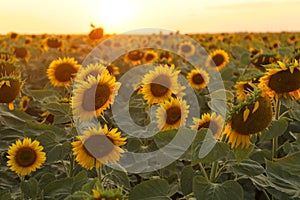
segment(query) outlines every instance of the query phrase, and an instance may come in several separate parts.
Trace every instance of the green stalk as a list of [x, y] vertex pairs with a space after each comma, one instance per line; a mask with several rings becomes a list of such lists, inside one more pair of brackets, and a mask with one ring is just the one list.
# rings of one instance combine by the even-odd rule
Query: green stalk
[[210, 175], [210, 180], [211, 182], [215, 182], [217, 169], [218, 167], [218, 163], [216, 162], [218, 161], [214, 162], [213, 161]]
[[201, 162], [199, 162], [199, 166], [201, 170], [202, 174], [203, 174], [207, 181], [209, 181], [209, 179], [205, 169]]
[[[277, 136], [273, 138], [272, 141], [272, 156], [273, 160], [275, 158], [277, 158], [278, 141], [278, 136]], [[280, 101], [278, 97], [276, 95], [275, 100], [275, 120], [278, 120], [279, 119], [280, 111]]]

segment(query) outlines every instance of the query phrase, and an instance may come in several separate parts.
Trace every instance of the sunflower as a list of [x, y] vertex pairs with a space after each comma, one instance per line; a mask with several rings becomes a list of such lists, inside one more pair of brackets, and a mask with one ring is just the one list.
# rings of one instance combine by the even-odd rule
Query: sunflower
[[46, 159], [46, 155], [43, 151], [42, 153], [43, 148], [37, 140], [35, 140], [32, 142], [30, 138], [24, 138], [23, 141], [19, 140], [16, 141], [16, 143], [11, 145], [8, 150], [8, 154], [7, 159], [8, 157], [7, 166], [11, 168], [9, 169], [23, 176], [35, 171], [42, 166]]
[[187, 78], [189, 83], [193, 88], [198, 89], [205, 88], [209, 82], [210, 78], [207, 72], [201, 69], [193, 69], [187, 74]]
[[83, 167], [90, 170], [94, 167], [99, 168], [102, 164], [106, 165], [110, 162], [114, 163], [118, 161], [121, 155], [124, 151], [119, 147], [126, 144], [126, 138], [122, 138], [120, 133], [117, 128], [112, 128], [114, 129], [108, 130], [106, 123], [103, 128], [99, 125], [99, 129], [94, 128], [90, 128], [84, 131], [82, 136], [77, 136], [78, 141], [72, 142], [73, 149], [73, 153], [76, 157], [76, 161]]
[[7, 34], [7, 37], [11, 39], [12, 40], [17, 40], [19, 38], [19, 34], [15, 32], [11, 32]]
[[109, 72], [110, 74], [115, 75], [119, 75], [120, 74], [119, 67], [115, 65], [111, 64], [108, 64], [110, 65], [106, 66], [106, 68]]
[[171, 97], [172, 93], [176, 95], [177, 94], [178, 94], [180, 89], [180, 85], [178, 83], [178, 77], [179, 71], [175, 70], [175, 66], [173, 65], [170, 67], [166, 65], [161, 65], [157, 66], [142, 78], [142, 87], [140, 91], [144, 96], [142, 97], [146, 100], [148, 104], [152, 104], [161, 103]]
[[271, 68], [267, 70], [266, 74], [262, 77], [260, 79], [260, 84], [258, 85], [265, 93], [271, 97], [278, 96], [278, 97], [282, 97], [282, 96], [286, 98], [289, 97], [293, 99], [300, 99], [300, 68], [299, 64], [297, 60], [296, 59], [294, 63], [286, 64], [282, 62], [278, 61], [278, 65], [274, 68]]
[[190, 42], [183, 42], [179, 44], [178, 50], [178, 54], [185, 57], [189, 57], [193, 55], [194, 55], [195, 51], [195, 46]]
[[143, 58], [142, 60], [144, 64], [152, 63], [158, 60], [159, 57], [157, 52], [153, 50], [147, 50], [144, 54]]
[[209, 54], [209, 55], [206, 61], [206, 66], [210, 68], [211, 69], [216, 69], [220, 70], [226, 66], [229, 62], [229, 56], [227, 52], [221, 49], [218, 49]]
[[51, 62], [47, 70], [47, 74], [48, 78], [53, 86], [67, 86], [71, 84], [72, 79], [74, 79], [80, 67], [80, 66], [74, 58], [71, 58], [67, 57], [62, 59], [60, 58]]
[[239, 105], [233, 107], [231, 112], [229, 116], [228, 122], [222, 134], [225, 135], [232, 148], [239, 147], [240, 145], [244, 148], [248, 148], [250, 145], [250, 137], [251, 135], [259, 133], [264, 130], [268, 128], [272, 120], [272, 104], [270, 99], [268, 96], [256, 89], [255, 89], [253, 93], [250, 93], [244, 101], [239, 103]]
[[104, 189], [106, 190], [100, 189], [92, 189], [93, 195], [94, 200], [122, 200], [123, 198], [122, 192], [118, 189]]
[[93, 28], [88, 35], [89, 39], [94, 40], [98, 40], [102, 38], [104, 33], [104, 32], [103, 28], [99, 27], [97, 28], [94, 26], [91, 27]]
[[193, 118], [193, 120], [194, 124], [190, 127], [194, 130], [199, 130], [202, 128], [209, 128], [211, 131], [214, 137], [214, 138], [218, 139], [222, 131], [224, 123], [224, 119], [221, 115], [217, 115], [214, 111], [211, 115], [208, 113], [204, 113], [201, 117], [201, 119], [195, 118]]
[[10, 76], [6, 76], [4, 77], [0, 77], [0, 103], [9, 104], [9, 109], [12, 110], [14, 109], [14, 103], [15, 99], [19, 96], [23, 83], [20, 79], [20, 77]]
[[254, 88], [253, 89], [253, 84], [258, 84], [259, 82], [259, 78], [255, 78], [255, 77], [250, 80], [242, 81], [240, 81], [236, 82], [235, 86], [234, 87], [236, 91], [237, 98], [240, 100], [241, 100], [245, 99], [247, 95], [249, 92], [253, 92]]
[[161, 130], [165, 130], [176, 129], [180, 127], [185, 125], [185, 122], [189, 112], [189, 107], [186, 102], [187, 101], [175, 98], [171, 98], [160, 105], [160, 106], [157, 110], [156, 117], [158, 120], [158, 128]]
[[27, 110], [30, 99], [28, 96], [23, 96], [21, 99], [19, 104], [20, 110], [25, 111]]
[[292, 34], [287, 38], [287, 42], [290, 44], [294, 44], [297, 40], [297, 36], [293, 34]]
[[76, 80], [79, 81], [87, 81], [88, 77], [90, 76], [97, 77], [97, 76], [102, 74], [102, 72], [106, 70], [106, 67], [100, 61], [99, 63], [93, 64], [88, 64], [87, 67], [83, 68], [77, 73]]
[[27, 62], [28, 62], [30, 57], [30, 52], [26, 49], [28, 48], [22, 47], [14, 47], [13, 50], [14, 53], [17, 58], [25, 60]]
[[18, 60], [14, 54], [8, 52], [2, 51], [4, 52], [0, 52], [0, 60], [9, 61], [9, 60], [15, 62]]
[[54, 115], [52, 114], [48, 111], [44, 111], [40, 116], [43, 118], [41, 122], [42, 123], [48, 122], [48, 123], [52, 124], [54, 121]]
[[125, 63], [131, 64], [135, 66], [141, 64], [141, 62], [144, 56], [144, 53], [138, 50], [134, 50], [134, 51], [127, 52], [125, 55], [124, 59]]
[[121, 84], [117, 82], [115, 77], [109, 74], [108, 70], [104, 70], [101, 75], [96, 76], [98, 77], [89, 76], [87, 81], [79, 81], [77, 85], [78, 87], [73, 90], [72, 104], [73, 110], [73, 114], [79, 117], [83, 120], [88, 120], [92, 119], [95, 115], [98, 116], [106, 110], [114, 101], [114, 97], [118, 94], [118, 90]]
[[50, 36], [45, 39], [44, 40], [42, 46], [43, 44], [43, 47], [46, 51], [50, 49], [48, 48], [55, 49], [61, 49], [63, 46], [62, 40], [59, 37], [55, 36]]
[[15, 61], [9, 60], [4, 60], [0, 59], [0, 77], [13, 75], [17, 75], [18, 73], [19, 67], [20, 66], [16, 65]]
[[257, 54], [256, 57], [255, 55], [251, 61], [252, 64], [258, 69], [264, 72], [266, 71], [265, 66], [266, 65], [268, 65], [276, 62], [277, 61], [276, 54], [277, 53], [260, 53], [262, 54]]

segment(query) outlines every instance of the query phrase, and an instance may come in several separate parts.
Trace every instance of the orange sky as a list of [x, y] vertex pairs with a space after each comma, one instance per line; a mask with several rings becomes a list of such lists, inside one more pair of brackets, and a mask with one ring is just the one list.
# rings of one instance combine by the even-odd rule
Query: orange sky
[[96, 25], [104, 27], [106, 33], [121, 33], [142, 28], [160, 28], [174, 31], [179, 30], [183, 33], [218, 32], [257, 31], [300, 31], [299, 0], [276, 0], [270, 1], [236, 0], [229, 0], [225, 1], [221, 0], [53, 0], [49, 1], [31, 0], [0, 0], [0, 18], [1, 20], [0, 33], [3, 34], [13, 31], [21, 33], [87, 33], [90, 29], [90, 21]]

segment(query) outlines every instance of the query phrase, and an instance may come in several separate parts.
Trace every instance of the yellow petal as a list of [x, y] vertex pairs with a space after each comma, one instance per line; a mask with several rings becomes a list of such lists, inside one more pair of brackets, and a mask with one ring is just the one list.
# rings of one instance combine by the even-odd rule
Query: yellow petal
[[290, 69], [291, 74], [293, 74], [295, 66], [290, 66], [289, 71]]
[[8, 80], [7, 79], [6, 84], [8, 87], [11, 87], [10, 81]]
[[13, 103], [9, 103], [9, 110], [14, 110], [14, 104]]
[[297, 60], [295, 58], [294, 67], [298, 67], [299, 64]]
[[287, 70], [287, 68], [285, 64], [283, 62], [279, 61], [276, 63], [278, 63], [280, 67], [284, 70]]
[[243, 120], [245, 123], [250, 113], [250, 111], [247, 107], [243, 114]]
[[259, 107], [259, 101], [256, 101], [254, 105], [254, 107], [252, 113], [254, 113]]

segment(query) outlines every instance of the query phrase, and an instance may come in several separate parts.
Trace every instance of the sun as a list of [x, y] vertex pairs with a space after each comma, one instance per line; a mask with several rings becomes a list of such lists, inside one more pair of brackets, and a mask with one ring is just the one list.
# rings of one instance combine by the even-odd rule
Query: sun
[[92, 20], [97, 20], [93, 22], [110, 30], [114, 30], [114, 31], [119, 29], [119, 27], [123, 27], [130, 22], [133, 16], [134, 12], [134, 4], [129, 1], [109, 0], [111, 1], [95, 0], [94, 0], [91, 7], [92, 11]]

